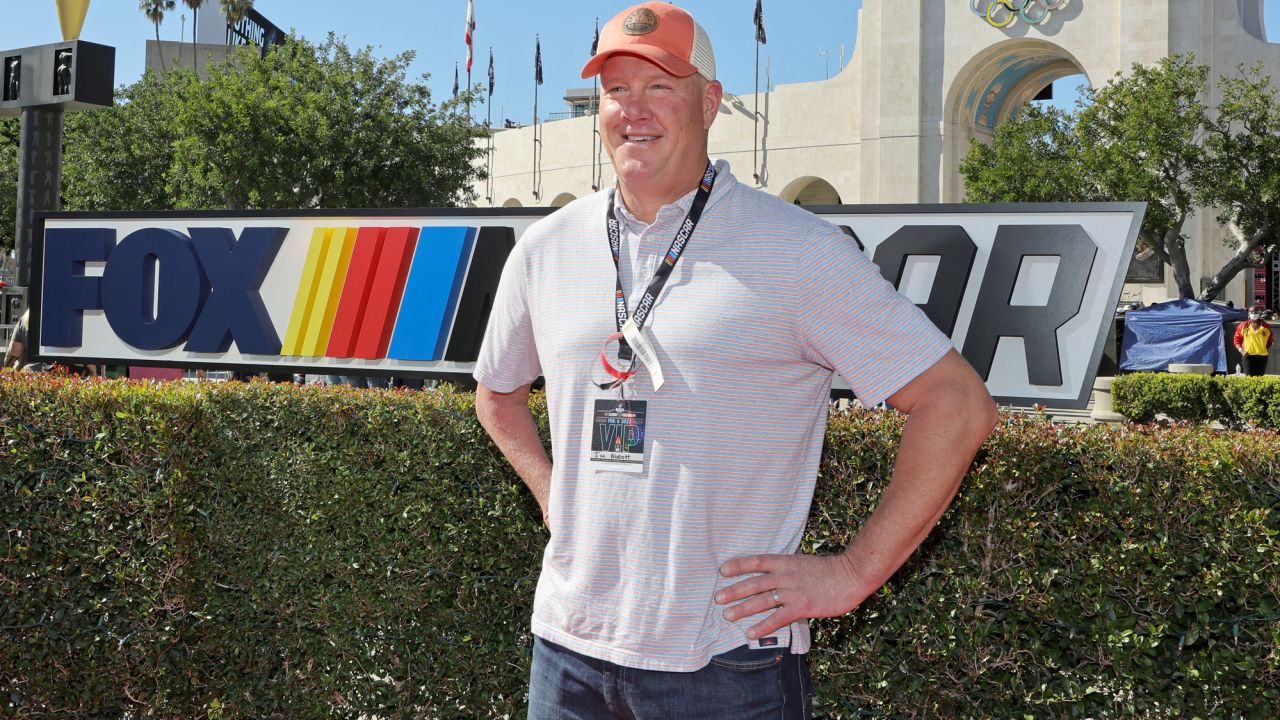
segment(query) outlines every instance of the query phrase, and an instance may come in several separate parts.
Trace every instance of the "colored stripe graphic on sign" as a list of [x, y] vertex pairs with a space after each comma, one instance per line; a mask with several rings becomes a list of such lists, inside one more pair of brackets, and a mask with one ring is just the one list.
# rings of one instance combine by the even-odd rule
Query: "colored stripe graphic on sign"
[[399, 306], [418, 231], [415, 227], [366, 227], [359, 229], [326, 352], [328, 357], [385, 358], [396, 311]]
[[471, 261], [467, 268], [466, 276], [443, 360], [447, 361], [466, 362], [476, 361], [505, 261], [515, 244], [515, 233], [511, 227], [487, 226], [478, 228]]
[[419, 235], [419, 228], [394, 227], [387, 230], [381, 255], [375, 271], [373, 285], [355, 346], [355, 357], [369, 359], [383, 358], [387, 356], [397, 313], [400, 307]]
[[329, 357], [355, 357], [375, 359], [385, 356], [396, 309], [399, 305], [418, 228], [365, 227], [359, 229], [326, 353]]
[[301, 339], [305, 333], [305, 324], [315, 299], [317, 270], [323, 261], [323, 255], [326, 249], [325, 239], [329, 232], [327, 228], [314, 229], [293, 305], [291, 316], [280, 354], [288, 356], [301, 355]]
[[434, 361], [442, 358], [457, 307], [458, 300], [475, 243], [477, 229], [468, 227], [423, 227], [420, 234], [387, 357], [397, 359]]
[[324, 353], [334, 321], [341, 292], [354, 247], [357, 232], [355, 228], [315, 228], [311, 241], [282, 350], [282, 355], [307, 356], [320, 356]]
[[374, 282], [374, 275], [382, 249], [386, 228], [378, 227], [363, 227], [358, 230], [355, 247], [348, 268], [347, 277], [342, 292], [326, 352], [328, 357], [353, 357], [357, 338]]

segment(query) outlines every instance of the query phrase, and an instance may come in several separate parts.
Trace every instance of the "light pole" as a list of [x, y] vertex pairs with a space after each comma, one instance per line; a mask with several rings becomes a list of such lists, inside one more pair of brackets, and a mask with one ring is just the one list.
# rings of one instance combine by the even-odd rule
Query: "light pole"
[[77, 40], [90, 0], [56, 0], [64, 38], [63, 42], [2, 51], [4, 77], [0, 99], [0, 117], [20, 117], [20, 158], [18, 180], [15, 243], [18, 288], [23, 292], [30, 284], [37, 214], [60, 209], [60, 183], [63, 112], [110, 107], [113, 102], [115, 48]]
[[829, 63], [828, 56], [834, 51], [828, 50], [823, 50], [820, 45], [818, 54], [822, 56], [824, 60], [824, 79], [829, 79], [830, 76], [829, 71]]

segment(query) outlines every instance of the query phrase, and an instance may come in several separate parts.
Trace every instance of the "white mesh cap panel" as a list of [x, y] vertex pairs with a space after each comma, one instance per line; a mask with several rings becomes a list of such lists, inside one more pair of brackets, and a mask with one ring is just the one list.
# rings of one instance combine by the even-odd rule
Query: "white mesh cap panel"
[[710, 39], [706, 32], [700, 24], [694, 21], [694, 40], [690, 55], [689, 62], [697, 68], [699, 73], [709, 80], [716, 80], [716, 62]]

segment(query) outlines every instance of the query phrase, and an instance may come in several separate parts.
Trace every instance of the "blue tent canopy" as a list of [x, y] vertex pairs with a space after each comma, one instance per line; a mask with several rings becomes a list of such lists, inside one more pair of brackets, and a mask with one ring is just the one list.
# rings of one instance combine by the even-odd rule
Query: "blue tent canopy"
[[1189, 299], [1179, 299], [1127, 312], [1120, 354], [1120, 369], [1125, 370], [1167, 370], [1169, 363], [1189, 363], [1210, 364], [1219, 372], [1226, 372], [1226, 354], [1223, 333], [1224, 322], [1242, 321], [1247, 318], [1247, 311]]

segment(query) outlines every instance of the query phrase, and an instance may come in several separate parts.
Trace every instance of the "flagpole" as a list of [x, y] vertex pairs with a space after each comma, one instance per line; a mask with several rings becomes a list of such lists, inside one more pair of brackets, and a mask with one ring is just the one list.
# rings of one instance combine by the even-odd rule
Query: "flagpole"
[[486, 103], [487, 111], [486, 129], [488, 130], [487, 147], [486, 153], [487, 187], [486, 199], [492, 208], [492, 193], [493, 175], [492, 171], [493, 137], [492, 114], [491, 102], [492, 98], [490, 94]]
[[538, 142], [539, 144], [538, 131], [539, 127], [538, 120], [538, 92], [536, 82], [535, 83], [535, 96], [533, 122], [533, 195], [535, 200], [539, 198], [538, 183]]
[[[504, 129], [506, 126], [505, 105], [500, 106], [500, 117], [504, 122]], [[491, 189], [490, 191], [492, 196], [494, 191], [493, 188], [496, 188], [496, 182], [491, 175], [490, 182]], [[492, 153], [496, 155], [496, 152]], [[492, 206], [492, 200], [491, 203]]]
[[[600, 155], [601, 151], [599, 143], [600, 137], [598, 126], [599, 100], [599, 77], [598, 73], [593, 76], [593, 93], [589, 103], [592, 113], [593, 121], [591, 141], [592, 161], [591, 171], [592, 175], [591, 188], [593, 192], [598, 191], [601, 180], [599, 176]], [[595, 30], [589, 56], [593, 57], [597, 54], [599, 38], [599, 24], [597, 16], [595, 20]]]
[[[533, 121], [533, 195], [535, 200], [539, 199], [538, 175], [539, 165], [538, 159], [539, 141], [538, 96], [537, 70], [535, 65], [535, 85]], [[540, 55], [540, 38], [535, 34], [535, 42]], [[536, 56], [536, 62], [541, 58]]]
[[471, 72], [473, 60], [475, 22], [473, 0], [467, 0], [467, 14], [465, 26], [465, 38], [467, 49], [467, 55], [466, 59], [467, 69], [466, 105], [469, 125], [473, 127], [475, 123], [472, 108], [472, 98], [470, 94], [472, 87], [472, 79]]
[[591, 104], [593, 120], [593, 125], [591, 141], [592, 157], [592, 176], [591, 189], [593, 192], [599, 190], [599, 179], [597, 175], [597, 170], [599, 163], [597, 138], [599, 138], [598, 121], [598, 114], [599, 108], [598, 104], [599, 86], [598, 74], [593, 77], [593, 95], [591, 99]]
[[[767, 132], [768, 120], [770, 110], [771, 94], [773, 88], [771, 78], [771, 55], [766, 57], [766, 73], [764, 86], [765, 100], [765, 108], [764, 112], [761, 116], [765, 121], [765, 128]], [[761, 150], [762, 158], [761, 171], [763, 171], [763, 163], [768, 161], [766, 155], [767, 149], [763, 147], [763, 135], [761, 138]]]
[[759, 166], [757, 160], [758, 143], [759, 107], [759, 56], [760, 44], [757, 36], [755, 44], [755, 86], [753, 124], [753, 178], [756, 184], [760, 185], [760, 179]]
[[493, 177], [492, 167], [493, 145], [492, 104], [493, 80], [494, 79], [492, 45], [490, 49], [489, 80], [486, 106], [487, 114], [486, 127], [488, 131], [486, 161], [487, 178], [487, 194], [486, 198], [491, 208], [493, 204], [492, 199]]

